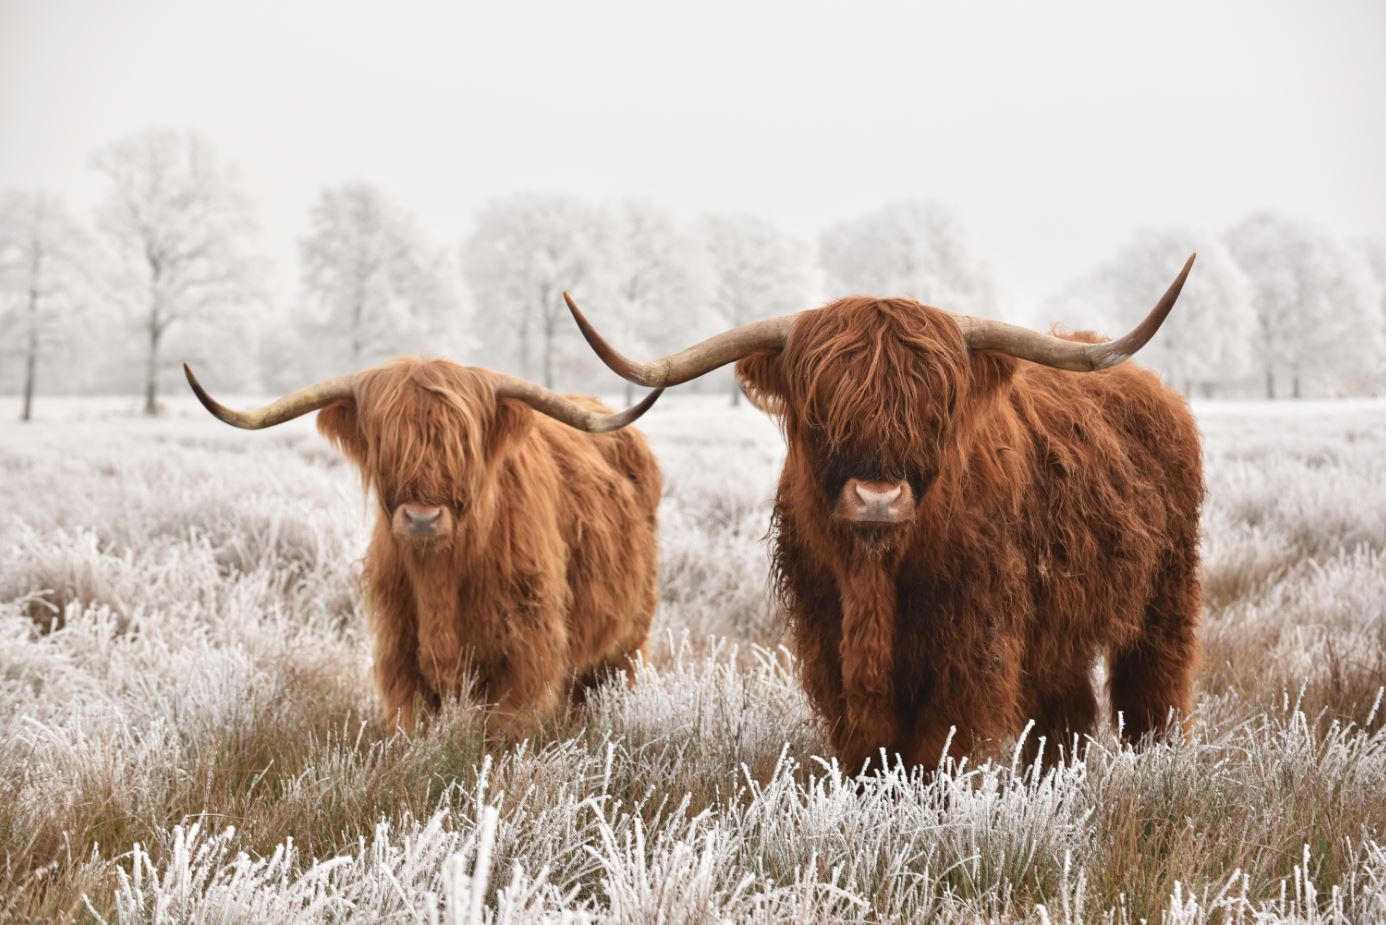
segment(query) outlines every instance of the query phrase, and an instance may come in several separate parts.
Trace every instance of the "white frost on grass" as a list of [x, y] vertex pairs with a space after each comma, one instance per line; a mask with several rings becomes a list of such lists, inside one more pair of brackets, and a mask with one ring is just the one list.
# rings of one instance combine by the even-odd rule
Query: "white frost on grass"
[[[1386, 855], [1379, 807], [1386, 804], [1386, 739], [1295, 708], [1311, 683], [1370, 692], [1386, 680], [1386, 403], [1200, 405], [1210, 490], [1206, 521], [1209, 657], [1236, 663], [1208, 665], [1199, 725], [1187, 742], [1132, 753], [1101, 734], [1082, 761], [1048, 775], [1004, 764], [956, 767], [927, 781], [897, 770], [865, 783], [823, 758], [827, 744], [800, 691], [766, 587], [765, 529], [783, 447], [771, 421], [719, 398], [668, 396], [642, 423], [663, 464], [661, 613], [636, 687], [609, 684], [549, 740], [481, 757], [473, 719], [459, 711], [416, 740], [366, 735], [359, 720], [375, 711], [356, 578], [369, 527], [357, 477], [303, 421], [264, 435], [233, 432], [180, 402], [170, 420], [112, 416], [109, 403], [49, 402], [57, 422], [0, 426], [0, 833], [13, 871], [61, 819], [73, 842], [45, 873], [17, 877], [24, 892], [79, 875], [93, 915], [123, 922], [402, 921], [975, 921], [1365, 921], [1386, 919]], [[302, 767], [276, 767], [272, 736], [297, 738]], [[390, 798], [417, 781], [437, 782], [416, 812]], [[150, 831], [140, 843], [88, 844], [88, 833]], [[320, 826], [346, 826], [366, 813], [359, 838]], [[330, 848], [322, 858], [300, 847], [310, 835]]]

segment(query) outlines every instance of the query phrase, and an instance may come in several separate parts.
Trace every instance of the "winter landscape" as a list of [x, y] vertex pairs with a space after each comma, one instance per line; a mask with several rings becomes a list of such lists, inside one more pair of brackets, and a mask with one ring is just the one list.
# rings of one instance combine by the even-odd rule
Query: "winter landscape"
[[[976, 6], [871, 1], [846, 10], [773, 0], [762, 4], [391, 4], [49, 0], [0, 6], [0, 923], [205, 923], [1110, 923], [1386, 923], [1386, 225], [1386, 121], [1378, 117], [1386, 17], [1378, 4], [1176, 3], [1158, 17], [1109, 4]], [[858, 294], [893, 296], [1037, 329], [1121, 334], [1142, 319], [1193, 250], [1199, 257], [1170, 318], [1135, 358], [1190, 404], [1203, 441], [1202, 623], [1192, 722], [1169, 741], [1123, 745], [1095, 662], [1101, 728], [1078, 758], [1046, 768], [1023, 760], [1030, 729], [982, 757], [862, 775], [835, 759], [824, 720], [811, 709], [770, 575], [768, 536], [786, 436], [721, 370], [670, 390], [637, 422], [661, 467], [657, 612], [633, 685], [608, 680], [519, 743], [488, 737], [485, 705], [454, 700], [412, 735], [383, 719], [361, 577], [377, 502], [308, 415], [259, 433], [213, 421], [189, 390], [181, 364], [236, 409], [400, 356], [444, 357], [627, 407], [644, 393], [607, 370], [576, 329], [564, 291], [620, 350], [650, 359], [735, 327]]]
[[182, 398], [155, 422], [138, 416], [138, 400], [56, 400], [49, 420], [0, 429], [4, 530], [0, 815], [7, 919], [194, 922], [489, 921], [969, 921], [1368, 922], [1386, 917], [1386, 591], [1386, 402], [1199, 402], [1207, 459], [1205, 659], [1199, 677], [1197, 728], [1187, 742], [1132, 752], [1104, 733], [1084, 762], [1042, 776], [1013, 763], [961, 767], [928, 780], [901, 771], [861, 783], [833, 762], [796, 681], [766, 589], [765, 528], [782, 442], [766, 417], [717, 396], [670, 396], [642, 421], [665, 470], [660, 607], [648, 660], [633, 690], [614, 684], [535, 743], [485, 755], [474, 710], [455, 707], [421, 737], [390, 735], [379, 725], [354, 574], [368, 534], [358, 479], [304, 420], [261, 435], [231, 431]]

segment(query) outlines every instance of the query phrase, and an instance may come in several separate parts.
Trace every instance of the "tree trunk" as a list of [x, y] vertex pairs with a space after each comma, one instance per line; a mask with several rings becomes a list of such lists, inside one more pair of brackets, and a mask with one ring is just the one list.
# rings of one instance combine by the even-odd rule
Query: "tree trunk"
[[147, 253], [150, 274], [149, 291], [148, 342], [144, 415], [152, 417], [158, 415], [157, 388], [158, 354], [161, 337], [166, 324], [161, 316], [162, 298], [161, 284], [162, 270], [162, 260], [150, 249]]
[[21, 420], [26, 422], [32, 420], [32, 403], [35, 389], [37, 342], [36, 336], [31, 333], [26, 360], [26, 367]]
[[1275, 399], [1274, 376], [1272, 371], [1268, 368], [1266, 372], [1266, 395], [1267, 399]]
[[349, 365], [352, 370], [360, 369], [362, 351], [361, 332], [363, 327], [364, 311], [363, 300], [358, 292], [354, 300], [352, 308], [352, 325], [350, 335], [350, 349]]
[[633, 384], [629, 380], [625, 380], [624, 385], [624, 397], [625, 407], [631, 407], [634, 403], [634, 397]]
[[37, 279], [30, 285], [28, 309], [29, 313], [29, 333], [26, 356], [26, 366], [22, 408], [20, 420], [26, 422], [32, 420], [32, 404], [35, 386], [38, 345], [38, 292]]
[[151, 417], [158, 415], [157, 390], [158, 355], [161, 336], [161, 331], [158, 322], [157, 311], [152, 311], [148, 331], [148, 349], [146, 374], [144, 414]]
[[733, 374], [731, 381], [731, 406], [735, 407], [739, 406], [742, 394], [740, 386]]
[[546, 324], [544, 330], [543, 383], [546, 388], [553, 389], [553, 351], [554, 333], [552, 324]]
[[521, 377], [532, 378], [531, 361], [530, 324], [527, 316], [522, 316], [519, 327], [519, 369]]
[[1298, 399], [1302, 398], [1300, 377], [1297, 371], [1292, 378], [1292, 396], [1294, 399]]

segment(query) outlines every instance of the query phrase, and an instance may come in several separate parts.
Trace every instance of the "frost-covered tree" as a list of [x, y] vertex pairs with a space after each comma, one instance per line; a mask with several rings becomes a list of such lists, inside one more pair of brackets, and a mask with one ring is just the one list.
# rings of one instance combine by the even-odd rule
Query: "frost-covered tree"
[[828, 293], [833, 297], [855, 294], [879, 296], [908, 296], [930, 305], [972, 315], [990, 315], [995, 308], [995, 288], [988, 265], [973, 251], [963, 225], [951, 209], [933, 201], [907, 201], [889, 205], [826, 229], [820, 240], [820, 261], [826, 273]]
[[[680, 348], [702, 332], [700, 318], [706, 314], [706, 262], [694, 236], [678, 226], [667, 211], [644, 202], [632, 201], [617, 205], [611, 218], [613, 234], [610, 260], [600, 274], [613, 302], [612, 320], [603, 324], [626, 350], [638, 355], [661, 354]], [[633, 388], [626, 382], [627, 404], [633, 399]]]
[[[1372, 274], [1374, 287], [1378, 295], [1377, 323], [1380, 343], [1386, 344], [1386, 238], [1373, 238], [1359, 241], [1359, 250]], [[1367, 371], [1370, 378], [1368, 387], [1374, 394], [1378, 393], [1386, 383], [1386, 354], [1378, 356], [1376, 363]]]
[[[702, 244], [707, 266], [709, 302], [712, 308], [712, 327], [726, 328], [808, 307], [815, 296], [816, 274], [810, 250], [804, 243], [786, 234], [768, 222], [750, 214], [708, 214], [697, 223], [696, 232]], [[731, 385], [732, 404], [739, 402], [740, 390], [733, 378]]]
[[1191, 252], [1198, 250], [1197, 262], [1168, 321], [1141, 352], [1139, 362], [1160, 372], [1168, 383], [1190, 395], [1197, 384], [1209, 390], [1218, 383], [1239, 379], [1251, 373], [1258, 327], [1249, 281], [1220, 241], [1201, 239], [1189, 230], [1147, 230], [1136, 235], [1112, 257], [1070, 285], [1046, 306], [1051, 321], [1067, 327], [1091, 329], [1113, 338], [1132, 328], [1144, 317]]
[[479, 213], [474, 230], [462, 246], [463, 270], [477, 304], [478, 331], [492, 365], [507, 365], [529, 378], [540, 378], [545, 386], [552, 387], [562, 366], [590, 368], [590, 354], [570, 318], [561, 293], [570, 290], [581, 303], [584, 295], [601, 297], [604, 281], [600, 275], [610, 267], [615, 235], [609, 215], [581, 200], [561, 195], [523, 194], [489, 202]]
[[204, 344], [212, 331], [223, 334], [216, 358], [223, 362], [231, 353], [252, 354], [260, 305], [248, 243], [254, 225], [249, 206], [230, 170], [220, 163], [206, 141], [195, 134], [164, 129], [150, 129], [114, 143], [97, 154], [93, 163], [107, 180], [106, 196], [99, 210], [99, 224], [119, 262], [112, 292], [138, 321], [145, 360], [144, 389], [146, 415], [158, 413], [157, 393], [166, 337], [172, 328], [197, 328]]
[[87, 272], [91, 256], [91, 241], [59, 200], [44, 193], [11, 191], [0, 198], [0, 340], [4, 354], [17, 359], [22, 370], [21, 421], [31, 420], [40, 365], [66, 353], [71, 353], [84, 338], [83, 325], [89, 301]]
[[1251, 216], [1229, 231], [1225, 239], [1229, 250], [1250, 280], [1259, 325], [1258, 348], [1266, 382], [1267, 397], [1275, 397], [1277, 376], [1289, 376], [1294, 398], [1302, 395], [1302, 383], [1307, 377], [1340, 385], [1371, 373], [1382, 355], [1379, 294], [1365, 257], [1310, 224], [1274, 214], [1262, 213]]
[[310, 212], [310, 232], [300, 241], [301, 281], [306, 311], [304, 338], [312, 344], [311, 353], [330, 368], [355, 369], [396, 355], [456, 346], [462, 310], [455, 274], [442, 251], [425, 242], [412, 217], [369, 184], [357, 182], [322, 191]]

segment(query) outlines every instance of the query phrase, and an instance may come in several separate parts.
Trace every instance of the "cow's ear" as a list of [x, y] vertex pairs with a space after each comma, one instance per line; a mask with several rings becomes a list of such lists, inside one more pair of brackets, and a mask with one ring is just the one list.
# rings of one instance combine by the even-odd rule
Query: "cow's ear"
[[497, 456], [504, 452], [506, 448], [524, 436], [533, 425], [534, 411], [522, 401], [510, 399], [502, 399], [497, 402], [496, 412], [488, 441], [488, 458]]
[[351, 461], [359, 467], [363, 465], [366, 454], [365, 442], [359, 428], [357, 409], [354, 401], [336, 401], [323, 408], [317, 415], [317, 429]]
[[737, 362], [735, 372], [737, 382], [752, 404], [763, 411], [781, 417], [785, 408], [786, 389], [783, 377], [783, 365], [781, 354], [777, 352], [762, 352], [748, 355]]

